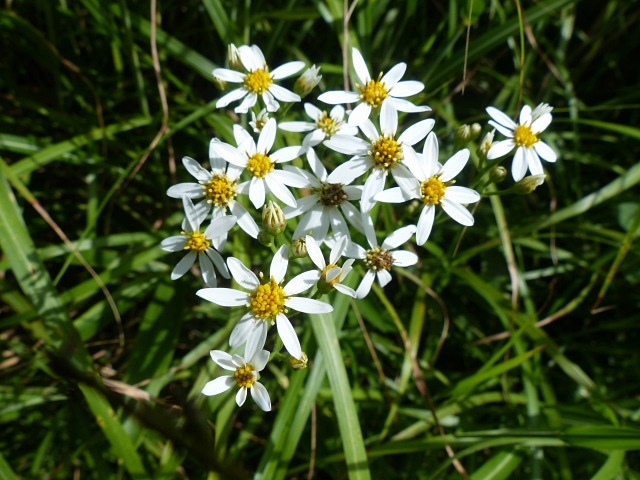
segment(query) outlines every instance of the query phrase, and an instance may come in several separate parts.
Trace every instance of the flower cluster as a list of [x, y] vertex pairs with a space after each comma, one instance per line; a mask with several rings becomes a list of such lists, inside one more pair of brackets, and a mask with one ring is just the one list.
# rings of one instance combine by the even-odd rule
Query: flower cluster
[[[233, 145], [214, 137], [209, 144], [209, 170], [190, 157], [183, 157], [184, 168], [197, 180], [171, 186], [166, 194], [182, 201], [185, 217], [180, 235], [167, 238], [160, 246], [169, 252], [188, 251], [174, 269], [170, 277], [177, 279], [193, 267], [197, 257], [204, 285], [195, 295], [221, 307], [240, 307], [243, 313], [230, 335], [229, 346], [235, 353], [213, 350], [210, 357], [221, 368], [234, 373], [206, 383], [201, 393], [214, 396], [237, 385], [236, 403], [242, 406], [249, 391], [260, 409], [271, 410], [271, 399], [258, 379], [270, 360], [282, 358], [279, 349], [284, 346], [289, 364], [296, 369], [306, 366], [307, 358], [296, 332], [297, 314], [330, 313], [334, 308], [324, 300], [337, 292], [358, 300], [368, 296], [375, 281], [383, 288], [391, 281], [393, 267], [411, 267], [420, 261], [410, 238], [420, 247], [428, 241], [435, 224], [438, 207], [459, 224], [470, 228], [475, 220], [467, 205], [479, 202], [482, 194], [472, 188], [456, 185], [456, 179], [474, 157], [478, 185], [488, 184], [495, 166], [491, 161], [516, 149], [512, 169], [513, 179], [521, 182], [528, 168], [535, 177], [543, 174], [540, 159], [556, 161], [555, 152], [538, 138], [551, 122], [551, 106], [523, 107], [518, 124], [495, 108], [489, 106], [490, 124], [508, 139], [493, 143], [493, 131], [487, 134], [476, 153], [463, 147], [442, 164], [433, 119], [419, 117], [432, 109], [406, 99], [422, 92], [425, 85], [415, 80], [402, 80], [408, 66], [402, 62], [373, 78], [361, 53], [353, 47], [350, 58], [357, 78], [353, 91], [328, 91], [318, 96], [319, 103], [303, 103], [307, 120], [279, 121], [279, 114], [291, 118], [290, 105], [281, 110], [280, 102], [291, 104], [302, 101], [320, 82], [319, 68], [311, 65], [295, 82], [292, 92], [277, 83], [303, 70], [304, 62], [292, 61], [271, 71], [259, 46], [229, 47], [228, 67], [212, 71], [217, 84], [225, 89], [228, 83], [240, 85], [222, 96], [216, 106], [222, 109], [239, 100], [234, 112], [252, 116], [244, 119], [251, 131], [239, 124], [233, 125]], [[248, 244], [271, 254], [268, 272], [254, 273], [252, 266], [233, 256], [222, 258], [229, 237], [240, 230], [253, 239]], [[418, 211], [417, 218], [385, 235], [378, 235], [375, 206], [379, 203], [410, 204], [398, 217], [411, 218], [411, 212]], [[455, 139], [467, 144], [479, 136], [481, 126], [462, 126]], [[285, 136], [281, 132], [304, 133], [298, 144], [285, 146]], [[343, 283], [353, 270], [362, 278], [355, 290]], [[216, 272], [226, 279], [233, 279], [238, 288], [218, 287]], [[248, 258], [261, 258], [260, 251], [249, 250]], [[274, 326], [278, 336], [270, 340], [268, 331]]]

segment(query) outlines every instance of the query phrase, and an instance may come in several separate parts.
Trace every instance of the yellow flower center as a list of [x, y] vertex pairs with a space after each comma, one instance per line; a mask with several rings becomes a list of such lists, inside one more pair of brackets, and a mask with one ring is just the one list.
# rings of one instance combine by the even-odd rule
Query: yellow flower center
[[375, 108], [379, 107], [384, 100], [388, 96], [388, 91], [384, 83], [380, 81], [382, 74], [381, 72], [377, 80], [372, 79], [364, 86], [357, 85], [360, 90], [360, 99]]
[[394, 138], [383, 135], [378, 138], [372, 146], [372, 149], [368, 153], [374, 162], [374, 166], [381, 169], [388, 170], [396, 165], [400, 161], [403, 159], [402, 145], [397, 142]]
[[250, 296], [249, 306], [252, 312], [257, 318], [274, 323], [277, 315], [286, 311], [285, 305], [286, 295], [281, 285], [277, 283], [272, 276], [268, 283], [262, 283]]
[[316, 126], [320, 129], [325, 133], [327, 140], [336, 133], [340, 125], [332, 118], [328, 115], [326, 111], [316, 120]]
[[231, 180], [225, 174], [214, 174], [210, 180], [202, 184], [203, 189], [208, 202], [213, 204], [216, 206], [227, 206], [231, 200], [233, 200], [237, 194], [236, 189], [236, 182]]
[[531, 147], [538, 142], [538, 138], [536, 134], [534, 134], [529, 126], [525, 125], [517, 125], [514, 131], [514, 141], [517, 146], [523, 146], [527, 148]]
[[203, 233], [198, 231], [190, 233], [182, 232], [183, 235], [189, 237], [185, 246], [183, 250], [190, 250], [195, 251], [202, 252], [206, 250], [211, 247], [211, 241], [206, 238]]
[[420, 186], [421, 194], [424, 204], [429, 205], [438, 205], [444, 196], [447, 185], [441, 181], [438, 175], [435, 175], [430, 178], [422, 182]]
[[340, 277], [340, 275], [336, 276], [335, 278], [330, 281], [327, 281], [326, 276], [327, 272], [332, 269], [336, 268], [340, 268], [337, 265], [333, 264], [329, 264], [322, 270], [321, 275], [321, 281], [328, 285], [328, 286], [332, 287], [337, 283], [339, 283]]
[[263, 94], [268, 88], [272, 83], [272, 78], [268, 71], [264, 69], [258, 69], [254, 71], [247, 73], [244, 81], [244, 85], [246, 89], [250, 92], [257, 94]]
[[377, 247], [368, 251], [367, 250], [364, 260], [365, 264], [369, 270], [373, 270], [374, 272], [380, 270], [390, 270], [393, 265], [393, 258], [390, 252], [379, 247]]
[[260, 178], [264, 178], [275, 166], [270, 157], [262, 153], [255, 153], [249, 158], [246, 169], [254, 176]]
[[348, 196], [345, 192], [342, 184], [334, 184], [324, 183], [321, 188], [317, 191], [319, 203], [325, 206], [337, 207], [347, 200]]
[[240, 367], [236, 369], [233, 375], [235, 379], [238, 386], [241, 387], [251, 388], [255, 382], [255, 378], [253, 374], [253, 369], [252, 365], [248, 364], [247, 365]]

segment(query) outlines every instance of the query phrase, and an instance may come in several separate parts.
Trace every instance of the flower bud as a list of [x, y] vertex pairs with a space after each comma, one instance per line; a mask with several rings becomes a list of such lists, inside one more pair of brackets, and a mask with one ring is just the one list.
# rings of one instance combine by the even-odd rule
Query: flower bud
[[294, 85], [294, 92], [298, 94], [302, 99], [306, 96], [317, 86], [321, 79], [323, 75], [318, 75], [320, 68], [313, 65], [306, 70], [296, 81]]
[[292, 257], [299, 258], [307, 256], [307, 250], [306, 239], [304, 236], [294, 239], [292, 242], [291, 249]]
[[471, 125], [465, 124], [461, 125], [456, 131], [454, 138], [455, 138], [455, 142], [461, 145], [464, 145], [478, 138], [481, 130], [481, 126], [477, 123]]
[[486, 134], [483, 138], [477, 151], [478, 155], [484, 159], [486, 159], [488, 153], [492, 145], [495, 133], [495, 129]]
[[227, 51], [227, 63], [230, 68], [236, 70], [243, 70], [244, 68], [240, 56], [238, 48], [233, 44], [229, 44]]
[[274, 236], [278, 235], [284, 231], [286, 227], [286, 220], [281, 209], [277, 204], [270, 200], [263, 206], [262, 217], [262, 224], [265, 231], [271, 235]]
[[262, 245], [269, 247], [273, 242], [274, 236], [264, 230], [260, 230], [258, 234], [257, 239]]
[[302, 351], [300, 358], [296, 358], [292, 356], [289, 356], [289, 363], [293, 369], [298, 370], [304, 369], [307, 368], [308, 361], [308, 357], [306, 353]]
[[490, 182], [496, 184], [500, 183], [506, 179], [507, 175], [507, 169], [502, 166], [494, 166], [490, 171], [489, 176]]
[[217, 89], [223, 92], [227, 89], [227, 82], [223, 80], [220, 78], [214, 76], [213, 81], [213, 82]]
[[528, 176], [519, 181], [515, 184], [513, 188], [515, 193], [523, 195], [527, 195], [531, 193], [539, 186], [543, 184], [546, 177], [543, 173], [539, 175], [534, 175]]
[[265, 125], [269, 119], [268, 113], [266, 109], [262, 109], [257, 115], [252, 111], [251, 113], [252, 119], [249, 123], [255, 133], [260, 133]]

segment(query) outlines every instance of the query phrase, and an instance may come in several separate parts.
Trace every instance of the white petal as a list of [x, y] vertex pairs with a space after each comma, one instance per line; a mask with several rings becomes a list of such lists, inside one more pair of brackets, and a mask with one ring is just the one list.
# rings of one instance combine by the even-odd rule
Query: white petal
[[375, 203], [374, 197], [379, 193], [383, 191], [386, 178], [386, 171], [381, 169], [374, 169], [365, 182], [361, 199], [361, 208], [362, 212], [369, 212]]
[[416, 123], [407, 129], [402, 133], [398, 139], [398, 142], [404, 145], [409, 145], [413, 146], [427, 136], [432, 130], [436, 120], [430, 119], [426, 119]]
[[244, 87], [243, 87], [233, 90], [226, 94], [222, 97], [216, 102], [216, 108], [223, 108], [227, 106], [231, 103], [244, 97], [248, 92]]
[[383, 249], [394, 249], [408, 241], [416, 230], [416, 227], [413, 225], [408, 225], [393, 232], [385, 239], [381, 245]]
[[233, 362], [232, 357], [229, 353], [219, 350], [210, 350], [210, 356], [215, 363], [221, 367], [227, 370], [234, 371], [238, 366]]
[[254, 106], [257, 102], [257, 96], [254, 92], [249, 92], [240, 105], [233, 110], [237, 113], [247, 113], [250, 108]]
[[396, 98], [395, 96], [391, 96], [386, 98], [384, 103], [388, 103], [397, 111], [411, 113], [426, 112], [431, 110], [431, 108], [427, 106], [418, 106], [407, 100], [400, 98]]
[[267, 90], [261, 96], [264, 103], [265, 103], [266, 109], [268, 112], [276, 112], [279, 108], [280, 104], [279, 103], [275, 98], [273, 94], [268, 90]]
[[387, 89], [391, 89], [395, 86], [405, 73], [407, 65], [403, 62], [397, 64], [393, 67], [381, 78], [381, 82], [384, 83]]
[[[311, 147], [306, 154], [307, 161], [314, 175], [322, 182], [326, 181], [327, 176], [327, 172], [322, 162], [318, 157], [314, 150]], [[318, 183], [318, 187], [322, 186]]]
[[294, 208], [286, 206], [282, 209], [286, 220], [293, 218], [302, 214], [308, 211], [318, 203], [318, 196], [315, 194], [296, 200], [296, 207]]
[[262, 153], [268, 153], [271, 149], [275, 140], [277, 130], [277, 126], [275, 118], [270, 118], [266, 123], [260, 133], [257, 144], [257, 152]]
[[514, 140], [510, 139], [493, 143], [487, 154], [487, 159], [492, 160], [506, 155], [512, 151], [515, 146]]
[[288, 265], [288, 249], [287, 245], [282, 245], [275, 253], [270, 265], [270, 276], [274, 278], [277, 283], [282, 282], [286, 273]]
[[555, 152], [545, 143], [541, 141], [537, 141], [533, 146], [537, 154], [543, 159], [549, 162], [554, 162], [557, 160], [557, 156]]
[[315, 285], [319, 280], [321, 275], [319, 270], [311, 270], [309, 271], [303, 272], [296, 276], [292, 279], [284, 286], [284, 290], [287, 295], [296, 295], [309, 289]]
[[435, 205], [425, 205], [422, 211], [417, 224], [416, 235], [416, 243], [419, 245], [423, 245], [428, 239], [432, 230], [435, 216]]
[[359, 157], [357, 156], [340, 165], [328, 176], [327, 181], [329, 183], [336, 183], [349, 184], [354, 180], [364, 174], [372, 165], [372, 163], [370, 159], [366, 157]]
[[363, 123], [369, 118], [372, 108], [368, 103], [362, 102], [356, 106], [350, 114], [348, 120], [348, 126], [359, 126]]
[[382, 134], [392, 137], [395, 137], [398, 125], [398, 114], [396, 110], [387, 102], [383, 102], [381, 108], [379, 121], [380, 123], [380, 129]]
[[267, 322], [259, 320], [253, 323], [253, 328], [249, 329], [248, 334], [246, 339], [245, 352], [244, 351], [245, 358], [252, 358], [255, 354], [263, 349], [266, 341], [268, 328]]
[[521, 110], [519, 117], [519, 124], [522, 125], [531, 125], [532, 115], [532, 110], [530, 106], [528, 105], [524, 105]]
[[359, 50], [354, 47], [352, 49], [352, 61], [355, 72], [360, 82], [363, 86], [371, 80], [370, 74], [366, 64], [362, 55]]
[[390, 252], [394, 260], [394, 266], [402, 267], [406, 267], [414, 265], [418, 262], [418, 256], [412, 252], [405, 250], [397, 250], [399, 251]]
[[264, 56], [261, 51], [259, 47], [255, 45], [250, 46], [248, 45], [243, 45], [238, 48], [238, 52], [241, 61], [246, 70], [251, 71], [264, 68], [266, 66], [266, 62]]
[[214, 267], [212, 262], [208, 256], [202, 251], [198, 256], [201, 273], [205, 284], [209, 287], [217, 287], [217, 279]]
[[295, 74], [304, 68], [305, 63], [301, 61], [293, 61], [284, 64], [274, 69], [271, 73], [272, 79], [277, 80], [281, 79], [286, 78]]
[[430, 132], [425, 141], [423, 149], [423, 160], [422, 169], [425, 175], [424, 179], [429, 178], [437, 173], [439, 169], [439, 164], [438, 160], [439, 154], [439, 148], [437, 138], [434, 132]]
[[160, 247], [165, 251], [174, 252], [182, 251], [186, 245], [187, 241], [187, 237], [183, 235], [179, 235], [175, 236], [172, 236], [165, 239], [160, 243]]
[[276, 316], [276, 324], [278, 333], [288, 353], [295, 358], [300, 358], [302, 352], [299, 340], [291, 323], [287, 317], [281, 313]]
[[235, 281], [244, 288], [252, 291], [256, 289], [260, 284], [259, 278], [236, 257], [229, 257], [227, 260], [228, 267]]
[[424, 83], [417, 81], [403, 81], [395, 84], [390, 90], [389, 94], [394, 97], [405, 97], [412, 96], [420, 92], [424, 89]]
[[274, 97], [283, 102], [289, 103], [301, 101], [301, 97], [297, 94], [276, 84], [272, 84], [268, 90]]
[[247, 388], [245, 387], [241, 387], [238, 391], [236, 395], [236, 402], [239, 407], [240, 407], [245, 403], [247, 394]]
[[471, 214], [465, 207], [460, 204], [456, 202], [451, 201], [445, 198], [442, 198], [441, 205], [444, 211], [453, 219], [457, 222], [463, 225], [468, 226], [472, 226], [474, 222], [473, 216]]
[[246, 362], [251, 364], [256, 372], [262, 371], [265, 367], [268, 361], [270, 356], [270, 352], [266, 350], [259, 350]]
[[385, 270], [379, 270], [376, 275], [378, 280], [379, 285], [383, 288], [392, 280], [392, 277], [389, 271]]
[[257, 324], [263, 324], [264, 322], [255, 318], [251, 312], [249, 312], [242, 317], [235, 326], [232, 331], [229, 338], [229, 345], [232, 349], [245, 343], [255, 329], [261, 325]]
[[489, 115], [499, 124], [507, 127], [512, 130], [515, 129], [516, 125], [514, 121], [509, 117], [505, 114], [499, 110], [493, 107], [487, 107], [486, 110]]
[[256, 209], [260, 208], [264, 205], [265, 201], [265, 190], [264, 179], [256, 177], [252, 177], [250, 182], [249, 193], [249, 197], [252, 203]]
[[219, 271], [224, 278], [229, 279], [230, 275], [224, 260], [220, 254], [215, 250], [211, 248], [204, 252], [209, 258], [218, 271]]
[[352, 288], [348, 287], [347, 286], [340, 283], [337, 283], [333, 285], [334, 289], [343, 294], [344, 294], [353, 298], [357, 298], [357, 294], [356, 293]]
[[190, 251], [180, 260], [173, 270], [171, 274], [171, 279], [175, 280], [182, 277], [192, 266], [196, 259], [197, 253], [194, 251]]
[[363, 232], [363, 228], [361, 218], [361, 212], [354, 206], [348, 202], [343, 202], [340, 207], [341, 210], [344, 216], [358, 232]]
[[215, 379], [206, 383], [201, 392], [203, 394], [207, 396], [211, 396], [219, 394], [229, 390], [232, 386], [236, 384], [235, 379], [231, 376], [222, 376]]
[[[305, 103], [304, 105], [304, 109], [306, 113], [310, 118], [314, 120], [314, 125], [317, 120], [322, 116], [323, 112], [323, 111], [311, 103]], [[333, 108], [332, 111], [333, 113]], [[343, 111], [344, 113], [344, 108]]]
[[362, 279], [360, 284], [356, 291], [356, 298], [361, 299], [367, 296], [370, 291], [372, 285], [375, 278], [375, 274], [372, 270], [368, 270]]
[[310, 131], [315, 129], [316, 127], [315, 123], [299, 121], [292, 121], [290, 122], [279, 122], [278, 127], [282, 130], [292, 132], [305, 132]]
[[306, 241], [307, 251], [310, 258], [317, 268], [321, 270], [325, 268], [326, 266], [325, 260], [320, 248], [312, 236], [306, 235]]
[[245, 74], [241, 72], [234, 70], [222, 68], [217, 68], [212, 71], [213, 77], [223, 80], [226, 82], [237, 83], [243, 83], [245, 78]]
[[185, 195], [191, 198], [199, 198], [205, 195], [204, 194], [201, 184], [190, 182], [192, 183], [180, 183], [169, 188], [166, 193], [169, 197], [181, 199]]
[[541, 116], [534, 121], [531, 125], [531, 129], [534, 134], [538, 134], [543, 131], [548, 127], [552, 120], [552, 116], [549, 112]]
[[[279, 172], [272, 171], [272, 172], [266, 175], [264, 179], [264, 182], [269, 191], [281, 201], [290, 207], [295, 208], [296, 204], [295, 198], [278, 175]], [[263, 201], [264, 204], [264, 198]]]
[[236, 148], [226, 143], [222, 142], [216, 142], [215, 146], [209, 147], [215, 151], [215, 154], [223, 158], [228, 162], [243, 168], [246, 167], [248, 159], [246, 155], [242, 153]]
[[528, 166], [529, 170], [532, 175], [540, 175], [544, 173], [544, 169], [543, 168], [539, 156], [533, 148], [525, 148], [524, 151], [525, 156]]
[[249, 300], [249, 295], [246, 293], [238, 290], [227, 288], [204, 288], [197, 291], [196, 295], [206, 300], [221, 306], [227, 307], [242, 306], [246, 305]]
[[413, 198], [407, 194], [401, 189], [398, 187], [394, 187], [389, 189], [384, 190], [376, 195], [374, 199], [378, 202], [389, 203], [402, 203], [407, 201]]
[[522, 179], [525, 175], [527, 171], [528, 165], [524, 153], [524, 147], [518, 147], [514, 156], [512, 166], [512, 174], [514, 181], [518, 181]]
[[333, 311], [333, 307], [327, 303], [317, 300], [308, 298], [300, 297], [289, 297], [285, 302], [286, 306], [292, 309], [300, 312], [313, 314], [316, 313], [327, 313]]
[[333, 150], [343, 154], [352, 155], [366, 154], [371, 145], [364, 140], [356, 137], [344, 135], [335, 135], [324, 142], [324, 145]]
[[246, 233], [255, 239], [259, 233], [259, 228], [257, 224], [246, 209], [238, 202], [235, 201], [230, 203], [229, 207], [231, 211], [237, 218], [237, 223], [242, 229]]
[[339, 239], [331, 250], [329, 260], [330, 264], [336, 264], [337, 262], [343, 254], [349, 241], [349, 240], [345, 235]]
[[182, 158], [182, 162], [187, 171], [195, 178], [200, 181], [205, 181], [210, 180], [211, 176], [210, 172], [202, 167], [197, 161], [190, 157], [186, 156]]
[[445, 192], [445, 198], [450, 201], [453, 201], [458, 203], [465, 204], [474, 203], [480, 200], [480, 196], [478, 192], [469, 188], [460, 186], [448, 186]]
[[345, 91], [330, 91], [322, 94], [318, 96], [318, 100], [330, 104], [340, 104], [353, 103], [358, 102], [360, 98], [359, 94], [355, 92]]
[[267, 412], [271, 410], [271, 405], [270, 398], [268, 392], [264, 386], [261, 383], [257, 382], [252, 385], [251, 390], [251, 395], [256, 404], [263, 410]]
[[470, 154], [469, 150], [465, 148], [465, 149], [459, 151], [450, 158], [445, 164], [440, 171], [441, 175], [440, 180], [443, 182], [447, 182], [451, 180], [464, 168], [468, 161]]

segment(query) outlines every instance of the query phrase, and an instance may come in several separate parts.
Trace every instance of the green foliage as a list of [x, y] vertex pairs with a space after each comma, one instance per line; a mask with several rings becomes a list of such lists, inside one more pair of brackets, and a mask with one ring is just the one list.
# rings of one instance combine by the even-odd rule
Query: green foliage
[[[488, 478], [613, 479], [640, 478], [638, 307], [640, 210], [638, 206], [640, 98], [636, 64], [638, 7], [634, 2], [557, 0], [531, 2], [359, 0], [345, 31], [342, 1], [194, 0], [158, 3], [155, 32], [148, 2], [82, 0], [14, 0], [0, 9], [0, 312], [0, 426], [0, 478], [302, 478], [312, 473], [318, 478]], [[522, 104], [553, 104], [554, 122], [544, 138], [560, 154], [544, 184], [528, 196], [486, 195], [474, 210], [475, 226], [467, 229], [438, 222], [425, 247], [413, 247], [421, 262], [363, 300], [333, 299], [334, 313], [295, 322], [311, 368], [295, 372], [285, 363], [270, 362], [261, 380], [272, 394], [273, 411], [267, 414], [248, 402], [238, 410], [232, 395], [201, 396], [202, 385], [222, 373], [207, 357], [211, 349], [224, 349], [239, 315], [196, 298], [199, 281], [187, 276], [173, 283], [168, 276], [177, 259], [159, 249], [160, 241], [180, 230], [180, 205], [165, 195], [167, 187], [188, 179], [175, 158], [206, 159], [211, 137], [232, 141], [232, 125], [247, 121], [214, 105], [219, 96], [210, 71], [226, 62], [227, 44], [258, 44], [275, 65], [295, 59], [322, 66], [321, 91], [342, 88], [342, 41], [360, 49], [375, 73], [405, 60], [408, 77], [427, 84], [414, 103], [431, 105], [444, 159], [452, 156], [456, 127], [466, 123], [488, 124], [484, 108], [490, 104], [514, 115]], [[390, 230], [415, 220], [415, 213], [385, 205], [376, 208], [378, 221]], [[248, 241], [234, 240], [223, 254], [249, 259], [260, 258]], [[163, 112], [150, 46], [154, 36], [169, 110]], [[501, 193], [502, 183], [485, 193]]]

